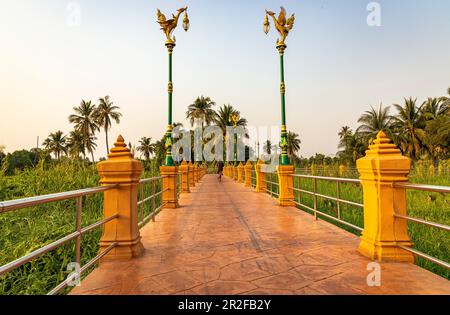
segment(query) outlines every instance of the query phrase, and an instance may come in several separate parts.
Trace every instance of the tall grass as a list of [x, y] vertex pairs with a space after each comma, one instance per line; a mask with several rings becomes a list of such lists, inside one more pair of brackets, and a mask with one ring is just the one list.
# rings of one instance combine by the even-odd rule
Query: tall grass
[[[18, 210], [0, 215], [0, 266], [8, 263], [75, 231], [76, 214], [75, 205], [75, 200], [66, 200]], [[99, 178], [97, 171], [94, 167], [81, 163], [72, 163], [68, 162], [46, 167], [42, 164], [14, 176], [5, 176], [0, 174], [0, 200], [7, 200], [98, 186]], [[0, 277], [0, 294], [45, 294], [65, 279], [69, 273], [66, 269], [69, 263], [75, 261], [75, 241], [72, 241], [11, 272]], [[82, 225], [86, 226], [103, 219], [103, 193], [93, 195], [83, 198]], [[81, 257], [81, 265], [85, 264], [98, 254], [98, 243], [102, 232], [101, 228], [82, 236]], [[150, 164], [142, 177], [154, 177], [157, 167]], [[141, 212], [144, 216], [149, 214], [152, 210], [152, 203], [146, 203]], [[148, 195], [151, 188], [147, 186], [144, 190], [144, 194]], [[157, 183], [154, 189], [159, 189], [161, 184]], [[157, 198], [156, 205], [161, 201]]]

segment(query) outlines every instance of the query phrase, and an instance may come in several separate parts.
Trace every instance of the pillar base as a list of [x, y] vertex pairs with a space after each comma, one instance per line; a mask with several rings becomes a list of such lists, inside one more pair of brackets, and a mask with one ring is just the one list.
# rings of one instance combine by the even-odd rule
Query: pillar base
[[[140, 237], [133, 241], [118, 241], [119, 244], [115, 247], [106, 255], [100, 261], [109, 261], [129, 259], [138, 257], [142, 255], [145, 249], [141, 241], [141, 237]], [[99, 253], [103, 252], [107, 247], [111, 245], [114, 241], [108, 242], [110, 241], [100, 241], [100, 249]]]
[[402, 262], [415, 263], [415, 256], [411, 253], [398, 247], [397, 245], [401, 245], [407, 247], [411, 247], [412, 243], [408, 241], [402, 242], [390, 242], [384, 241], [382, 242], [369, 240], [362, 235], [360, 244], [358, 250], [362, 255], [376, 261], [391, 261]]

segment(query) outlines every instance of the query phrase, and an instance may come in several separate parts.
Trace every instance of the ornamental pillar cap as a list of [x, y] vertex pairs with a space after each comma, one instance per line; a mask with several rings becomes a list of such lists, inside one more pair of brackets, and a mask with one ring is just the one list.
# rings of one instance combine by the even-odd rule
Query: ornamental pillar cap
[[111, 148], [110, 152], [108, 155], [108, 159], [112, 159], [120, 157], [121, 158], [126, 157], [133, 158], [133, 156], [129, 148], [128, 148], [122, 135], [119, 135], [115, 143], [113, 148]]
[[382, 130], [377, 135], [376, 139], [366, 152], [366, 156], [356, 161], [358, 170], [361, 174], [361, 179], [369, 179], [377, 178], [378, 180], [389, 181], [405, 181], [410, 171], [411, 161], [408, 157], [402, 156], [401, 152], [392, 142]]

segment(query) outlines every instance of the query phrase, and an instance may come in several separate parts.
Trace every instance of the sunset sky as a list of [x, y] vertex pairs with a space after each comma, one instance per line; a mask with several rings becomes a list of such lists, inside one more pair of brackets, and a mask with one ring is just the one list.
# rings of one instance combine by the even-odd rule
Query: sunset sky
[[[168, 16], [188, 4], [191, 28], [186, 34], [179, 25], [175, 33], [177, 44], [174, 53], [174, 121], [189, 125], [185, 118], [186, 107], [199, 95], [210, 96], [218, 105], [231, 104], [239, 109], [252, 126], [271, 126], [280, 124], [279, 59], [275, 44], [278, 35], [273, 26], [267, 37], [262, 31], [265, 8], [278, 12], [281, 4], [289, 13], [296, 12], [296, 25], [286, 41], [288, 47], [285, 55], [288, 129], [299, 134], [302, 142], [300, 155], [307, 157], [317, 152], [335, 155], [338, 141], [337, 134], [341, 126], [348, 125], [356, 129], [358, 116], [372, 105], [402, 103], [403, 97], [416, 96], [421, 103], [427, 96], [443, 96], [450, 84], [450, 0], [415, 1], [411, 0], [378, 1], [381, 7], [381, 27], [372, 27], [367, 24], [367, 6], [370, 1], [356, 0], [225, 1], [219, 0], [158, 1], [146, 0], [0, 0], [0, 145], [5, 145], [8, 152], [35, 147], [37, 135], [43, 141], [50, 132], [61, 130], [67, 133], [72, 129], [67, 118], [82, 99], [97, 102], [99, 97], [110, 95], [123, 114], [122, 122], [111, 129], [111, 139], [120, 133], [135, 145], [142, 136], [161, 139], [167, 124], [167, 53], [164, 36], [156, 22], [157, 7]], [[67, 23], [71, 13], [67, 6], [72, 2], [79, 3], [81, 10], [80, 26]], [[96, 157], [106, 156], [104, 134], [100, 132]]]

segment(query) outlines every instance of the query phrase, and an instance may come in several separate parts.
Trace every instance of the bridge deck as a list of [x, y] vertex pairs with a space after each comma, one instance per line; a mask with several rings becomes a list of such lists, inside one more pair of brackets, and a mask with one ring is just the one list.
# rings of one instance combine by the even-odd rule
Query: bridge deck
[[366, 269], [370, 260], [357, 253], [359, 238], [324, 221], [315, 221], [313, 217], [295, 208], [281, 208], [276, 205], [276, 201], [265, 194], [259, 194], [226, 178], [220, 184], [214, 175], [206, 175], [191, 194], [182, 194], [179, 209], [167, 209], [160, 213], [155, 223], [150, 223], [141, 230], [145, 253], [142, 257], [127, 261], [102, 263], [100, 267], [93, 271], [72, 294], [242, 294], [450, 294], [449, 281], [411, 264], [395, 263], [381, 263], [381, 287], [368, 287], [366, 279], [369, 273]]

